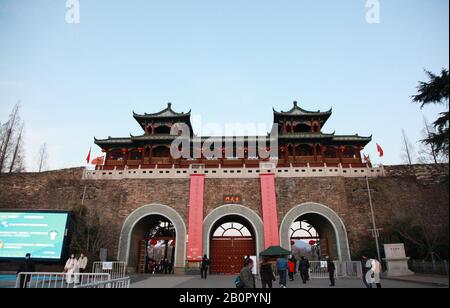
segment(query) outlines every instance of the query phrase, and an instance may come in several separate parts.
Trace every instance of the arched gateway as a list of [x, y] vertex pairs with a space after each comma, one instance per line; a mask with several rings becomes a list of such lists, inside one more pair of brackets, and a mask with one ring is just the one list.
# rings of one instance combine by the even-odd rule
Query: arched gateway
[[[327, 231], [330, 237], [333, 237], [333, 241], [328, 245], [334, 248], [337, 259], [341, 261], [351, 261], [350, 251], [346, 228], [342, 220], [332, 209], [321, 204], [309, 202], [309, 203], [300, 204], [290, 210], [285, 216], [280, 227], [280, 240], [281, 246], [289, 250], [292, 232], [291, 226], [296, 222], [308, 220], [314, 225], [321, 227]], [[335, 253], [330, 250], [330, 254], [333, 258]]]
[[224, 205], [214, 210], [204, 219], [203, 228], [203, 254], [210, 256], [211, 262], [211, 269], [213, 273], [230, 274], [239, 272], [242, 266], [243, 258], [248, 255], [258, 256], [259, 252], [264, 248], [264, 228], [262, 220], [253, 210], [241, 205]]
[[[186, 227], [184, 222], [180, 215], [173, 209], [167, 206], [159, 204], [150, 204], [137, 209], [128, 216], [123, 225], [120, 235], [118, 253], [118, 259], [125, 262], [130, 270], [138, 270], [141, 256], [141, 250], [148, 249], [147, 244], [143, 247], [139, 247], [142, 243], [147, 243], [146, 239], [149, 231], [160, 225], [172, 226], [175, 232], [165, 239], [169, 244], [174, 253], [169, 257], [173, 260], [174, 268], [184, 268], [185, 264], [186, 246]], [[155, 245], [159, 242], [155, 240]]]

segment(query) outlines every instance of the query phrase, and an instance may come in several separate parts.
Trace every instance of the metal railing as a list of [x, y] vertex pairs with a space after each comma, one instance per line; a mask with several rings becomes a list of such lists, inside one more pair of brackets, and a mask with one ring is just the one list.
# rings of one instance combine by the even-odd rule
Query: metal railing
[[[361, 262], [357, 261], [334, 261], [335, 267], [336, 268], [335, 273], [335, 278], [341, 279], [350, 278], [358, 279], [362, 278], [362, 266]], [[328, 279], [329, 277], [328, 269], [326, 263], [322, 261], [310, 261], [310, 279]]]
[[107, 273], [60, 273], [38, 272], [22, 272], [17, 275], [15, 288], [72, 288], [83, 285], [111, 280], [111, 275]]
[[326, 266], [326, 261], [325, 263], [318, 261], [311, 261], [309, 262], [310, 266], [309, 273], [309, 277], [312, 279], [328, 279], [329, 277], [329, 275], [328, 270]]
[[130, 277], [126, 277], [122, 278], [105, 281], [97, 282], [81, 285], [77, 285], [73, 288], [105, 288], [126, 289], [130, 288]]
[[337, 261], [339, 262], [335, 262], [336, 268], [336, 274], [338, 278], [355, 278], [362, 279], [362, 263], [359, 261]]
[[436, 261], [434, 262], [422, 260], [410, 260], [408, 263], [409, 269], [415, 273], [428, 274], [447, 275], [448, 277], [449, 273], [449, 266], [447, 261]]
[[95, 273], [105, 273], [110, 274], [112, 280], [123, 278], [125, 277], [126, 273], [126, 266], [125, 262], [119, 262], [116, 261], [112, 262], [95, 262], [93, 263], [92, 272]]

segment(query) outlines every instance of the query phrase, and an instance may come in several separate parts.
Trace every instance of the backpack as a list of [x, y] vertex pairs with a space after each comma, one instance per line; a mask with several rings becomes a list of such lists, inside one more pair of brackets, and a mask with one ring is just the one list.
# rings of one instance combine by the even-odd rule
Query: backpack
[[243, 283], [242, 283], [240, 275], [238, 275], [235, 280], [235, 284], [236, 288], [240, 289], [244, 287]]

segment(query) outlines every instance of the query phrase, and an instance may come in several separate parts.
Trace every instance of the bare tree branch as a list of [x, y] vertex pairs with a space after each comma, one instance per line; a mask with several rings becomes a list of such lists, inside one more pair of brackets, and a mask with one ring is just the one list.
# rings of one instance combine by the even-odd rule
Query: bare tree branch
[[2, 134], [2, 138], [0, 152], [0, 173], [4, 172], [7, 165], [8, 161], [11, 157], [12, 153], [15, 142], [15, 134], [17, 130], [21, 125], [19, 114], [20, 106], [20, 101], [14, 107], [12, 112], [9, 117], [9, 121], [6, 123], [6, 127], [4, 129], [4, 133]]
[[45, 142], [41, 147], [38, 153], [37, 161], [38, 165], [38, 172], [46, 171], [48, 167], [48, 156], [47, 145]]
[[19, 172], [23, 171], [24, 168], [23, 163], [23, 159], [21, 151], [22, 151], [23, 135], [24, 125], [23, 122], [20, 128], [19, 133], [19, 134], [17, 138], [12, 158], [11, 159], [9, 170], [9, 173], [15, 172]]
[[414, 150], [412, 145], [408, 138], [404, 129], [402, 129], [402, 158], [404, 162], [410, 165], [412, 165], [414, 162], [414, 157], [413, 150]]

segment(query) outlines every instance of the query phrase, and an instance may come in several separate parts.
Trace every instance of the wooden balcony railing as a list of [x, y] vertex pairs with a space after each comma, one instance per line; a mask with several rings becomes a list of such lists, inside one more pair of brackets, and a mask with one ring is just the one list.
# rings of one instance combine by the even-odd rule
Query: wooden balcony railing
[[108, 166], [124, 166], [124, 161], [120, 160], [122, 161], [116, 160], [109, 160], [107, 161], [106, 161], [105, 165]]

